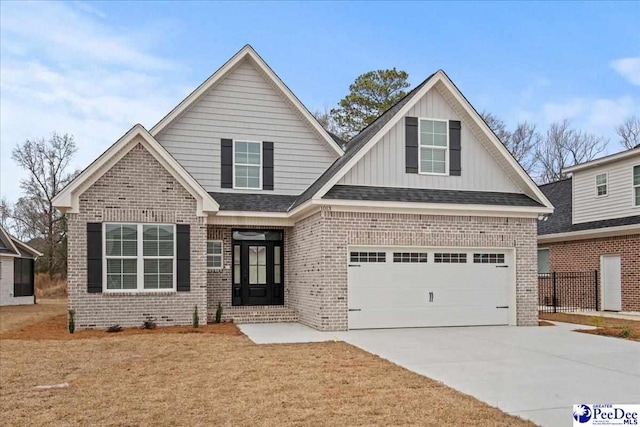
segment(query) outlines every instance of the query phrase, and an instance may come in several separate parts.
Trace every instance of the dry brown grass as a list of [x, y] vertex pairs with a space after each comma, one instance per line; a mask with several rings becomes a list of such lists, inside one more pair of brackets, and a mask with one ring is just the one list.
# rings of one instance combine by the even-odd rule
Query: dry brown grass
[[[325, 343], [286, 345], [255, 345], [242, 334], [230, 335], [171, 333], [171, 327], [147, 334], [128, 336], [123, 333], [105, 334], [109, 339], [88, 338], [69, 340], [10, 340], [1, 335], [0, 370], [0, 409], [5, 425], [130, 425], [299, 426], [393, 425], [528, 426], [534, 425], [508, 415], [473, 398], [344, 343]], [[69, 388], [34, 390], [37, 385], [60, 384], [69, 383]]]
[[66, 298], [67, 294], [67, 281], [59, 274], [51, 276], [45, 273], [39, 273], [35, 275], [34, 284], [36, 296], [38, 298]]
[[34, 305], [14, 306], [4, 306], [0, 307], [0, 334], [19, 328], [26, 327], [50, 318], [53, 316], [58, 316], [66, 313], [67, 307], [67, 303], [66, 299], [44, 299], [38, 300], [38, 304]]
[[[598, 329], [584, 330], [577, 330], [580, 332], [592, 334], [623, 338], [635, 341], [640, 341], [640, 321], [626, 319], [622, 319], [599, 316], [593, 316], [565, 313], [540, 313], [538, 318], [547, 320], [563, 322], [583, 325], [596, 326]], [[623, 336], [623, 331], [628, 331], [628, 336]]]

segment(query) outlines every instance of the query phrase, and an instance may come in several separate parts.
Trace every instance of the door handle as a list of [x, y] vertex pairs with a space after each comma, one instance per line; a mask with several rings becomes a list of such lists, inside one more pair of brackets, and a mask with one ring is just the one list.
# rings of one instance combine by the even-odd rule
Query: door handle
[[507, 309], [510, 307], [508, 306], [496, 306], [496, 309]]
[[496, 268], [507, 268], [510, 266], [506, 265], [497, 265]]
[[434, 294], [433, 292], [429, 292], [429, 301], [430, 303], [434, 301]]
[[350, 267], [361, 267], [361, 265], [351, 264], [347, 265]]

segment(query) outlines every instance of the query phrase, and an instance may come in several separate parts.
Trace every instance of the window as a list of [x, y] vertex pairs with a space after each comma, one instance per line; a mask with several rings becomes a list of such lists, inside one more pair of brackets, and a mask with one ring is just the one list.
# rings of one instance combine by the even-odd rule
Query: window
[[596, 182], [596, 193], [598, 197], [607, 195], [607, 175], [608, 174], [604, 173], [603, 174], [599, 174], [595, 176]]
[[394, 252], [393, 257], [393, 263], [427, 263], [428, 255], [427, 253], [407, 252]]
[[447, 121], [421, 119], [419, 122], [419, 151], [420, 157], [419, 172], [425, 174], [447, 174], [448, 169], [447, 165], [448, 157], [448, 130]]
[[434, 263], [467, 263], [467, 255], [464, 253], [434, 253]]
[[639, 205], [640, 207], [640, 165], [638, 165], [633, 167], [633, 176], [634, 206], [638, 207]]
[[386, 262], [386, 252], [350, 252], [350, 262], [371, 262], [373, 263], [378, 262], [382, 262], [382, 263]]
[[505, 264], [505, 254], [489, 253], [474, 253], [474, 258], [473, 263], [492, 264]]
[[549, 257], [550, 253], [549, 249], [539, 249], [538, 252], [538, 273], [541, 274], [547, 274], [550, 272]]
[[218, 240], [208, 240], [207, 243], [207, 267], [211, 269], [219, 269], [223, 267], [223, 242]]
[[105, 286], [107, 291], [134, 291], [175, 290], [175, 231], [173, 225], [141, 224], [104, 224]]
[[234, 141], [234, 188], [243, 189], [262, 189], [261, 179], [262, 155], [261, 142]]
[[29, 296], [34, 296], [34, 260], [29, 258], [14, 258], [14, 290], [13, 295], [14, 297]]

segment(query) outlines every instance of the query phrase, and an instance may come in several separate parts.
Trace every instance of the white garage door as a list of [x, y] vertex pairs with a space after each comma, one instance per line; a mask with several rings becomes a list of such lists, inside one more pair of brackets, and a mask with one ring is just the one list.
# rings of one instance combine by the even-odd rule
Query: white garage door
[[514, 289], [514, 270], [512, 250], [473, 249], [349, 247], [348, 267], [349, 329], [446, 326], [501, 325], [510, 324], [510, 316], [515, 307], [511, 307]]

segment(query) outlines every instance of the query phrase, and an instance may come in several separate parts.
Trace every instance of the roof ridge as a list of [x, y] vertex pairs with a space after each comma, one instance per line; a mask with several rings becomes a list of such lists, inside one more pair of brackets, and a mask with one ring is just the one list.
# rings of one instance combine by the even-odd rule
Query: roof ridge
[[572, 177], [567, 177], [562, 179], [561, 179], [551, 182], [543, 184], [538, 185], [538, 187], [541, 187], [553, 184], [556, 184], [562, 182], [567, 181], [572, 179]]

